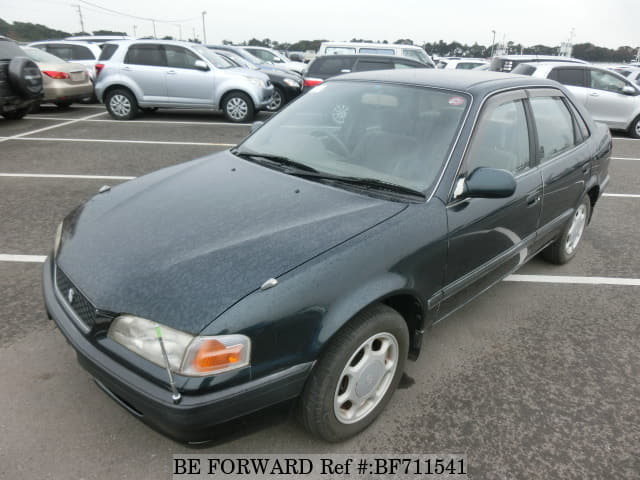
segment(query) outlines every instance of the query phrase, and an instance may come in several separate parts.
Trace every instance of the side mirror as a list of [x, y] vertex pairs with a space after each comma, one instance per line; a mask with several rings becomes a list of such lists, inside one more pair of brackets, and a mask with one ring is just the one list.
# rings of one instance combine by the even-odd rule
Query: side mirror
[[262, 125], [266, 122], [262, 121], [256, 121], [254, 122], [253, 122], [250, 128], [250, 133], [253, 133], [263, 126]]
[[194, 63], [195, 68], [199, 69], [197, 70], [208, 71], [209, 69], [209, 67], [205, 61], [201, 60], [196, 60]]
[[628, 95], [636, 95], [638, 91], [636, 89], [629, 85], [627, 85], [623, 87], [622, 92], [623, 94]]
[[464, 185], [459, 196], [464, 196], [474, 198], [506, 198], [512, 196], [516, 189], [516, 181], [514, 175], [506, 170], [481, 167], [474, 170], [468, 178], [464, 181]]

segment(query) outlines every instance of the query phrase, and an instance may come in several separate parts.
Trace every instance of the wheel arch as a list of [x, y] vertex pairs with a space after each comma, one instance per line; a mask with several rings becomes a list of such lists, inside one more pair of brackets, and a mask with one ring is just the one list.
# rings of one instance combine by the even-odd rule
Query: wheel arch
[[240, 93], [246, 96], [251, 100], [253, 108], [257, 111], [258, 109], [257, 105], [256, 100], [252, 94], [245, 90], [238, 88], [230, 88], [222, 93], [220, 97], [219, 105], [218, 106], [221, 111], [225, 102], [227, 98], [231, 95], [235, 93]]

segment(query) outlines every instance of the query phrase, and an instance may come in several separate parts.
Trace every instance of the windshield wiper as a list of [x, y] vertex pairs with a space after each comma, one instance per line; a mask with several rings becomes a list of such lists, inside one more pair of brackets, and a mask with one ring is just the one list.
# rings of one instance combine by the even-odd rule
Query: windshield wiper
[[423, 192], [407, 187], [393, 183], [373, 178], [363, 177], [357, 177], [334, 175], [320, 172], [315, 172], [308, 172], [290, 173], [293, 175], [311, 179], [327, 180], [354, 185], [368, 189], [384, 190], [407, 195], [416, 196], [422, 198], [427, 198]]
[[[256, 159], [262, 159], [273, 165], [282, 165], [293, 168], [299, 171], [314, 173], [319, 173], [316, 169], [308, 165], [291, 159], [285, 156], [274, 155], [270, 154], [247, 151], [240, 151], [237, 149], [232, 149], [231, 151], [234, 155], [251, 160]], [[294, 173], [296, 172], [287, 171], [284, 173]]]

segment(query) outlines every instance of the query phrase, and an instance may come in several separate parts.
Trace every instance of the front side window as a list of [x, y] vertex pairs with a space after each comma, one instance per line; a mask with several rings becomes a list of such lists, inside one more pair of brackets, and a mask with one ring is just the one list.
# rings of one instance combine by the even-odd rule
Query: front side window
[[275, 61], [276, 57], [271, 52], [263, 50], [259, 50], [258, 49], [254, 50], [250, 50], [251, 53], [264, 61], [271, 62]]
[[351, 47], [327, 47], [325, 50], [325, 54], [329, 55], [336, 54], [354, 54], [356, 53], [356, 49]]
[[343, 177], [371, 178], [424, 192], [431, 186], [445, 163], [469, 103], [469, 97], [457, 93], [426, 88], [370, 82], [352, 82], [332, 81], [314, 88], [265, 124], [237, 148], [236, 152], [241, 155], [257, 154], [287, 158], [321, 172]]
[[530, 168], [530, 144], [526, 116], [522, 100], [513, 100], [498, 104], [489, 105], [482, 114], [472, 141], [466, 161], [467, 173], [471, 173], [476, 169], [482, 167], [504, 169], [516, 175]]
[[627, 85], [624, 80], [608, 72], [597, 70], [590, 70], [590, 87], [594, 89], [603, 90], [618, 93], [622, 93], [623, 88]]
[[165, 51], [167, 59], [167, 66], [172, 68], [191, 69], [196, 69], [195, 62], [201, 59], [193, 53], [182, 47], [165, 45]]
[[538, 136], [538, 159], [542, 162], [546, 161], [570, 149], [577, 144], [573, 120], [570, 112], [565, 104], [560, 97], [541, 97], [531, 97], [530, 103]]
[[161, 45], [147, 44], [138, 44], [130, 46], [130, 47], [125, 58], [124, 63], [129, 64], [167, 67], [167, 62], [164, 49]]

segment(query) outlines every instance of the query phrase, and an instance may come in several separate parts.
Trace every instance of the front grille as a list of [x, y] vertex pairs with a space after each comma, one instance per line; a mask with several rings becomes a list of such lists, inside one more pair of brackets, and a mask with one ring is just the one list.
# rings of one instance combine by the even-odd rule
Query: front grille
[[62, 297], [66, 303], [73, 311], [82, 323], [86, 330], [91, 330], [94, 326], [96, 322], [96, 308], [73, 284], [60, 268], [56, 267], [56, 285]]

